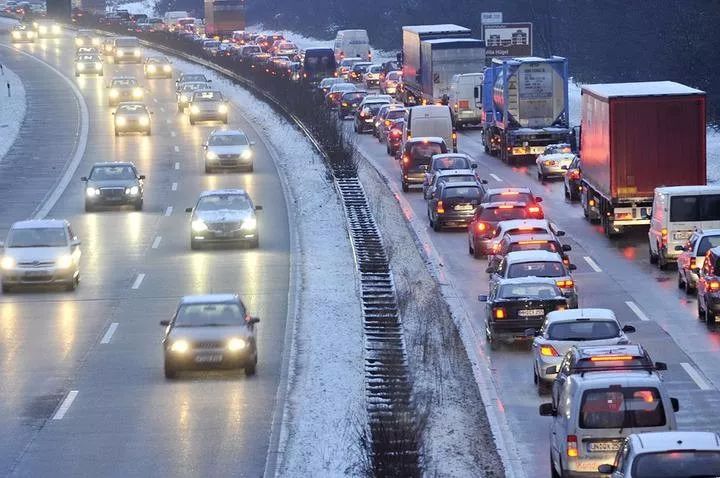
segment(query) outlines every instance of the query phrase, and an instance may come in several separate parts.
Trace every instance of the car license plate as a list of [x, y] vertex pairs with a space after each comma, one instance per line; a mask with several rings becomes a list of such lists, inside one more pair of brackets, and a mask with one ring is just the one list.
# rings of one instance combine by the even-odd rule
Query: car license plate
[[197, 355], [195, 358], [195, 362], [198, 363], [217, 363], [222, 361], [222, 354], [205, 354], [201, 355]]
[[622, 442], [617, 440], [615, 441], [588, 442], [587, 448], [589, 452], [615, 452], [619, 449]]
[[524, 310], [520, 310], [518, 311], [518, 315], [522, 317], [532, 317], [541, 316], [545, 313], [543, 309], [526, 309]]
[[459, 211], [469, 211], [473, 209], [473, 206], [470, 204], [463, 204], [461, 205], [456, 205], [454, 208], [454, 210]]
[[28, 277], [41, 277], [49, 275], [47, 271], [41, 270], [37, 271], [29, 271], [24, 274]]

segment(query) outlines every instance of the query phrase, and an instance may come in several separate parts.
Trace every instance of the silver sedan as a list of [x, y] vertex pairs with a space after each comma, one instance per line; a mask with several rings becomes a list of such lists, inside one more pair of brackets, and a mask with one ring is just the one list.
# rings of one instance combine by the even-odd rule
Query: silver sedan
[[542, 182], [549, 177], [562, 177], [575, 157], [574, 153], [556, 153], [558, 154], [539, 155], [536, 160], [538, 180]]
[[215, 130], [210, 133], [207, 141], [203, 146], [205, 153], [205, 172], [208, 173], [216, 169], [242, 169], [251, 173], [254, 169], [253, 158], [253, 150], [254, 142], [249, 141], [245, 133], [239, 130]]

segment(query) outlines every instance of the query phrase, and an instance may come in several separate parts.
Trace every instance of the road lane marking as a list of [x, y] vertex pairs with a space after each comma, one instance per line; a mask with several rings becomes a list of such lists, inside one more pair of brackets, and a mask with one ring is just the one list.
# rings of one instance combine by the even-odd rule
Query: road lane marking
[[171, 131], [170, 133], [171, 137], [176, 137], [176, 133], [175, 131]]
[[173, 207], [172, 206], [168, 206], [165, 211], [165, 214], [163, 214], [167, 217], [171, 215], [173, 211]]
[[162, 239], [162, 237], [160, 236], [156, 236], [152, 244], [152, 249], [157, 249], [159, 246]]
[[177, 182], [173, 182], [171, 186], [171, 190], [173, 191], [177, 191], [178, 185], [178, 183]]
[[165, 112], [165, 108], [163, 107], [161, 107], [159, 108], [161, 112]]
[[598, 265], [592, 258], [588, 256], [584, 256], [583, 258], [592, 269], [596, 272], [602, 272], [602, 270]]
[[56, 411], [52, 418], [54, 420], [61, 420], [65, 415], [75, 399], [78, 394], [78, 390], [71, 390], [66, 396], [59, 407]]
[[134, 282], [131, 288], [134, 290], [140, 289], [139, 288], [142, 283], [144, 279], [145, 275], [144, 273], [139, 273]]
[[680, 364], [682, 367], [690, 377], [701, 390], [712, 390], [713, 386], [690, 364], [684, 362]]
[[179, 170], [180, 168], [180, 164], [179, 162], [175, 162], [174, 167], [175, 170]]
[[115, 322], [111, 323], [108, 329], [105, 334], [101, 340], [101, 344], [107, 344], [109, 343], [119, 324]]
[[645, 314], [634, 302], [630, 301], [625, 301], [626, 305], [632, 310], [641, 321], [648, 321], [650, 320]]
[[166, 119], [166, 123], [169, 124], [171, 124], [171, 120], [170, 119]]
[[499, 182], [503, 182], [503, 180], [499, 177], [493, 173], [488, 174], [496, 181]]
[[179, 153], [180, 149], [179, 150], [179, 146], [175, 145], [177, 146], [174, 146], [174, 151], [177, 153]]
[[157, 103], [159, 102], [157, 98], [153, 98], [153, 100], [156, 104]]

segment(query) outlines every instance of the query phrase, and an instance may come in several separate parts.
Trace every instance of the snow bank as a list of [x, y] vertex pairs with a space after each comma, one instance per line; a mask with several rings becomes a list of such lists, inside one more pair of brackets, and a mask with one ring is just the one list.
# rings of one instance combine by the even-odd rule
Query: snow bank
[[707, 177], [710, 184], [720, 180], [720, 129], [708, 128], [707, 141]]
[[[14, 142], [25, 117], [26, 105], [25, 90], [19, 77], [8, 68], [3, 65], [3, 73], [0, 77], [0, 161], [3, 158]], [[7, 84], [11, 85], [10, 86], [11, 97], [7, 97]]]
[[131, 14], [145, 14], [149, 17], [155, 17], [154, 7], [155, 8], [155, 0], [144, 0], [144, 1], [125, 3], [117, 6], [119, 8], [126, 9]]
[[358, 445], [360, 427], [365, 423], [363, 341], [360, 299], [357, 291], [354, 261], [345, 225], [344, 212], [322, 161], [305, 138], [293, 125], [282, 118], [270, 107], [223, 77], [191, 63], [176, 58], [173, 63], [180, 71], [204, 73], [232, 100], [233, 104], [267, 142], [268, 148], [275, 151], [276, 166], [289, 191], [288, 206], [291, 224], [297, 228], [299, 246], [294, 252], [292, 261], [299, 269], [298, 289], [293, 349], [289, 375], [289, 392], [282, 421], [277, 476], [289, 477], [356, 475], [362, 459]]

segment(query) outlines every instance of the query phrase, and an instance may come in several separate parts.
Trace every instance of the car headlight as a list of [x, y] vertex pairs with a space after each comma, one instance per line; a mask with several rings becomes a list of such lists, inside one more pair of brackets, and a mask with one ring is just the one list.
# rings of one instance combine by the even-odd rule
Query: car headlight
[[202, 220], [198, 219], [194, 220], [193, 219], [191, 226], [193, 231], [196, 232], [202, 232], [208, 229], [206, 225]]
[[112, 98], [116, 98], [120, 95], [119, 94], [118, 90], [114, 89], [113, 88], [110, 92], [110, 97]]
[[127, 188], [125, 189], [125, 193], [129, 195], [137, 195], [139, 192], [139, 187], [137, 186], [131, 186], [133, 187]]
[[46, 26], [40, 26], [39, 28], [39, 32], [42, 33], [47, 33], [48, 30]]
[[79, 63], [78, 62], [77, 67], [79, 71], [83, 71], [85, 68], [85, 64], [83, 63]]
[[126, 118], [122, 116], [117, 116], [116, 119], [116, 125], [119, 126], [125, 126], [127, 122]]
[[197, 105], [193, 105], [192, 107], [191, 105], [190, 112], [193, 114], [198, 114], [200, 111], [199, 107]]
[[95, 61], [94, 66], [96, 70], [101, 70], [102, 68], [102, 63], [98, 62], [96, 62]]
[[61, 29], [59, 25], [53, 25], [52, 28], [52, 32], [55, 33], [60, 33], [61, 31]]
[[227, 105], [223, 104], [220, 104], [218, 108], [219, 113], [224, 114], [228, 112], [228, 108]]
[[15, 38], [21, 38], [21, 32], [17, 31], [15, 31], [12, 33], [12, 37]]
[[248, 343], [244, 340], [240, 338], [232, 338], [228, 341], [227, 346], [228, 350], [233, 351], [233, 352], [242, 350], [246, 348]]
[[142, 126], [148, 126], [150, 123], [150, 121], [148, 117], [147, 116], [143, 116], [139, 118], [139, 124]]
[[137, 49], [133, 51], [134, 55], [134, 56], [139, 57], [141, 55], [141, 51], [138, 49]]
[[243, 222], [241, 228], [243, 230], [252, 230], [256, 229], [257, 225], [257, 223], [256, 218], [252, 217]]
[[81, 38], [77, 38], [76, 37], [75, 42], [77, 46], [82, 46], [84, 44], [84, 40]]
[[143, 94], [143, 90], [140, 88], [134, 88], [132, 93], [133, 97], [137, 99], [142, 98]]
[[148, 67], [148, 71], [151, 73], [155, 73], [156, 71], [156, 67], [153, 65], [149, 65]]
[[17, 265], [15, 259], [9, 256], [4, 256], [0, 261], [0, 267], [4, 270], [8, 270], [13, 268]]
[[100, 39], [98, 38], [93, 38], [91, 41], [92, 45], [94, 46], [98, 46], [100, 43]]
[[252, 155], [252, 154], [251, 150], [247, 149], [241, 153], [241, 158], [244, 159], [250, 159]]
[[68, 254], [65, 254], [57, 259], [56, 263], [56, 267], [61, 269], [65, 269], [69, 268], [72, 264], [72, 256]]
[[216, 160], [218, 159], [218, 155], [215, 152], [209, 151], [206, 154], [206, 159], [211, 160]]
[[180, 102], [183, 103], [187, 103], [189, 99], [186, 94], [182, 94], [181, 96], [180, 94]]
[[163, 71], [167, 73], [171, 72], [171, 66], [169, 65], [164, 65], [163, 67]]
[[118, 56], [124, 56], [124, 51], [120, 50], [118, 50], [117, 53]]
[[170, 348], [172, 352], [180, 353], [184, 353], [188, 351], [190, 347], [188, 342], [185, 340], [178, 340], [173, 342]]
[[86, 196], [91, 197], [93, 197], [99, 195], [100, 193], [99, 189], [92, 187], [87, 187], [86, 190]]

